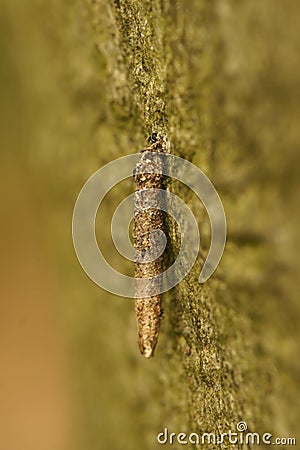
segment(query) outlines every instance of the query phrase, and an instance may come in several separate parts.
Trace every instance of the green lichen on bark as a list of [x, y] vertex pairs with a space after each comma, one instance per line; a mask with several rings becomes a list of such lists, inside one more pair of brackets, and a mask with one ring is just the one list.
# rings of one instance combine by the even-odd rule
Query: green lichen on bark
[[[263, 89], [264, 82], [258, 74], [268, 75], [262, 60], [271, 46], [272, 31], [264, 30], [264, 21], [268, 10], [267, 6], [255, 7], [248, 2], [235, 11], [232, 2], [189, 2], [188, 6], [180, 2], [156, 1], [112, 1], [110, 5], [111, 30], [113, 53], [106, 52], [110, 77], [111, 99], [116, 116], [132, 122], [134, 127], [128, 130], [138, 148], [150, 132], [159, 131], [167, 135], [171, 145], [171, 151], [196, 163], [213, 178], [227, 207], [228, 216], [236, 213], [239, 222], [246, 223], [252, 205], [251, 186], [243, 186], [242, 194], [244, 203], [238, 213], [232, 205], [245, 178], [250, 178], [260, 157], [255, 157], [254, 152], [259, 153], [260, 144], [254, 145], [247, 117], [248, 105], [251, 109], [251, 89]], [[164, 391], [167, 398], [164, 421], [172, 428], [201, 432], [225, 432], [229, 429], [234, 430], [237, 422], [244, 419], [253, 431], [272, 426], [272, 375], [274, 366], [263, 342], [262, 324], [252, 325], [249, 313], [261, 300], [263, 283], [253, 287], [267, 253], [266, 236], [261, 227], [257, 230], [233, 224], [229, 230], [228, 261], [213, 279], [202, 288], [197, 281], [200, 265], [200, 260], [186, 279], [165, 298], [165, 322], [157, 356], [163, 373]], [[249, 47], [249, 35], [235, 22], [244, 17], [247, 28], [257, 15], [261, 17], [254, 26], [257, 34], [269, 39], [262, 50]], [[231, 270], [230, 257], [239, 259], [243, 269], [244, 285], [238, 287], [238, 278], [229, 273], [233, 285], [227, 281], [226, 270]], [[169, 188], [179, 195], [196, 211], [197, 206], [194, 198], [176, 184]], [[171, 245], [175, 251], [180, 238], [170, 222]], [[197, 217], [200, 223], [205, 222], [204, 209], [198, 206]], [[242, 234], [243, 246], [235, 241], [235, 234]], [[264, 306], [260, 306], [259, 319], [264, 322]], [[248, 62], [242, 51], [250, 50]], [[259, 189], [259, 182], [254, 180], [252, 188]], [[204, 244], [208, 234], [203, 226]], [[251, 279], [251, 263], [256, 274]], [[252, 242], [251, 231], [255, 234], [256, 244]], [[242, 33], [240, 47], [236, 41]], [[253, 295], [252, 306], [247, 305]]]
[[[171, 152], [190, 160], [201, 167], [215, 183], [224, 202], [229, 220], [229, 237], [226, 256], [217, 274], [203, 287], [197, 281], [203, 259], [199, 260], [187, 278], [164, 299], [165, 320], [157, 354], [163, 387], [163, 423], [172, 430], [220, 433], [236, 429], [236, 424], [240, 419], [246, 421], [251, 431], [274, 430], [274, 377], [275, 363], [270, 352], [266, 329], [272, 326], [265, 303], [273, 301], [269, 286], [272, 271], [279, 270], [280, 261], [269, 261], [271, 243], [267, 241], [269, 224], [266, 210], [259, 209], [257, 219], [252, 218], [256, 200], [268, 172], [257, 168], [269, 162], [268, 146], [275, 143], [269, 134], [273, 129], [272, 121], [280, 123], [278, 107], [286, 102], [279, 97], [276, 87], [266, 92], [266, 88], [283, 80], [272, 72], [289, 58], [282, 54], [276, 61], [273, 39], [276, 27], [281, 28], [280, 7], [272, 14], [270, 1], [258, 6], [248, 1], [239, 6], [232, 2], [218, 2], [192, 1], [188, 3], [165, 1], [119, 1], [110, 2], [110, 18], [113, 53], [106, 52], [110, 77], [111, 99], [115, 114], [134, 126], [127, 129], [138, 149], [151, 131], [159, 131], [166, 135], [171, 145]], [[174, 183], [168, 187], [183, 198], [195, 212], [204, 239], [203, 258], [207, 252], [209, 237], [204, 210], [186, 190]], [[169, 225], [170, 252], [177, 252], [180, 239], [171, 221]], [[288, 83], [293, 82], [292, 68], [288, 67], [283, 72], [285, 89], [289, 90]], [[265, 207], [272, 196], [273, 184], [261, 200]], [[202, 448], [238, 448], [224, 444]], [[274, 20], [274, 28], [268, 24], [270, 12]], [[271, 320], [276, 320], [278, 310]]]

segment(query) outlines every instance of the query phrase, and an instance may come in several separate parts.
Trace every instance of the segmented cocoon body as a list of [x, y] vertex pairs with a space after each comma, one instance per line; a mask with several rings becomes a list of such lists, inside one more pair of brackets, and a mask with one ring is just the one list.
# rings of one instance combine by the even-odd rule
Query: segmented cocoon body
[[[133, 233], [135, 252], [135, 277], [136, 281], [135, 285], [136, 295], [135, 308], [136, 312], [138, 335], [138, 343], [141, 354], [148, 358], [153, 355], [157, 342], [160, 325], [161, 313], [161, 293], [157, 294], [161, 286], [161, 276], [152, 286], [149, 292], [149, 285], [145, 295], [144, 285], [138, 280], [141, 278], [152, 278], [162, 274], [163, 268], [163, 255], [155, 256], [157, 249], [159, 240], [155, 242], [155, 233], [151, 236], [151, 232], [158, 230], [165, 233], [164, 211], [162, 209], [163, 196], [161, 192], [164, 188], [163, 165], [163, 158], [159, 155], [164, 153], [164, 144], [163, 139], [154, 139], [152, 134], [152, 144], [141, 152], [141, 158], [135, 170], [134, 222]], [[155, 295], [150, 295], [152, 290]]]

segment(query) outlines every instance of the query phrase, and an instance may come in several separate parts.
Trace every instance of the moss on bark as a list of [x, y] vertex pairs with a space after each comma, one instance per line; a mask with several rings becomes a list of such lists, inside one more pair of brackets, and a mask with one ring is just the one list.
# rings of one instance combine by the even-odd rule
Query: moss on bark
[[[282, 208], [280, 192], [286, 184], [285, 178], [278, 179], [296, 158], [291, 135], [287, 136], [283, 124], [294, 120], [294, 108], [287, 99], [295, 87], [294, 64], [291, 60], [295, 48], [293, 43], [294, 33], [285, 31], [291, 15], [279, 5], [269, 2], [258, 4], [246, 1], [239, 5], [232, 1], [222, 2], [192, 1], [188, 2], [156, 1], [110, 1], [110, 25], [113, 53], [106, 52], [110, 77], [111, 99], [115, 114], [134, 125], [128, 130], [137, 149], [151, 132], [158, 131], [166, 135], [171, 145], [171, 152], [197, 163], [213, 180], [225, 204], [229, 226], [229, 237], [225, 257], [216, 275], [203, 287], [197, 281], [201, 263], [200, 259], [188, 277], [164, 299], [165, 319], [157, 356], [163, 384], [164, 424], [174, 431], [178, 430], [217, 433], [235, 430], [238, 420], [246, 421], [251, 431], [275, 430], [276, 369], [273, 350], [279, 344], [270, 344], [270, 331], [284, 313], [279, 305], [275, 306], [279, 281], [273, 274], [281, 271], [281, 258], [271, 257], [278, 229], [283, 226], [283, 217], [275, 211]], [[207, 252], [209, 236], [205, 214], [191, 194], [173, 183], [169, 189], [181, 196], [194, 211], [199, 222], [204, 242], [203, 255]], [[176, 251], [180, 238], [170, 223], [171, 252]], [[278, 148], [278, 140], [284, 141], [284, 149]], [[230, 448], [226, 444], [208, 448]], [[282, 109], [289, 117], [282, 117]], [[283, 151], [289, 155], [282, 159]]]

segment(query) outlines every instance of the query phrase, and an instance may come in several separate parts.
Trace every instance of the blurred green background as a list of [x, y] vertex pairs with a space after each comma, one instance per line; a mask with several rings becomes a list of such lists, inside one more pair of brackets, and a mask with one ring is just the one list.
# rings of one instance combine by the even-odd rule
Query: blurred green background
[[[158, 105], [149, 102], [149, 112], [145, 108], [147, 93], [138, 87], [141, 79], [133, 79], [132, 61], [124, 27], [119, 26], [119, 42], [114, 22], [117, 10], [104, 1], [0, 0], [1, 176], [1, 235], [0, 341], [1, 363], [0, 386], [0, 450], [155, 449], [156, 434], [169, 424], [177, 432], [205, 428], [213, 397], [207, 397], [204, 409], [195, 378], [186, 376], [197, 363], [187, 355], [187, 328], [196, 326], [188, 315], [182, 326], [177, 308], [170, 319], [170, 300], [166, 299], [166, 314], [156, 358], [147, 362], [138, 355], [133, 302], [112, 296], [95, 286], [83, 272], [76, 258], [71, 239], [71, 218], [76, 197], [87, 178], [102, 165], [120, 156], [138, 151], [155, 125], [168, 132], [174, 152], [191, 160], [204, 170], [216, 186], [224, 202], [228, 223], [228, 243], [218, 274], [211, 283], [211, 302], [222, 305], [215, 314], [222, 322], [223, 312], [233, 326], [229, 347], [237, 386], [224, 411], [234, 410], [238, 403], [243, 418], [249, 420], [254, 431], [271, 425], [276, 436], [296, 435], [299, 422], [299, 274], [299, 43], [297, 2], [247, 1], [152, 2], [123, 1], [123, 19], [130, 9], [141, 12], [137, 20], [146, 20], [158, 31], [156, 73], [165, 80], [165, 91], [160, 94], [162, 123], [157, 120]], [[113, 207], [134, 188], [129, 181], [113, 191], [102, 212], [98, 238], [113, 265], [131, 274], [133, 269], [113, 252], [108, 231]], [[213, 310], [204, 302], [202, 292], [201, 309], [209, 312], [207, 321], [218, 329]], [[178, 293], [184, 299], [199, 295], [184, 283]], [[185, 193], [187, 200], [201, 222], [203, 210]], [[235, 416], [225, 413], [221, 420], [225, 427]], [[132, 48], [145, 45], [138, 34]], [[220, 382], [224, 393], [228, 387], [223, 377]], [[209, 233], [203, 226], [204, 244]], [[197, 351], [197, 346], [191, 338], [190, 346]], [[166, 61], [160, 48], [167, 49]]]

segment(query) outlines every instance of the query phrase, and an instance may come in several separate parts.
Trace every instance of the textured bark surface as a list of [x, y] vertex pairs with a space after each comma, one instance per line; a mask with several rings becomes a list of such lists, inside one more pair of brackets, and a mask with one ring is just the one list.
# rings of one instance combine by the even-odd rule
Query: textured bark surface
[[[274, 437], [297, 436], [299, 425], [298, 391], [299, 387], [299, 248], [298, 229], [299, 225], [299, 87], [298, 28], [299, 7], [295, 1], [209, 0], [172, 1], [168, 0], [138, 0], [45, 2], [40, 0], [7, 2], [3, 14], [3, 82], [7, 89], [3, 96], [5, 135], [11, 143], [12, 164], [27, 168], [27, 178], [40, 197], [41, 225], [45, 244], [44, 257], [49, 260], [60, 288], [57, 300], [69, 338], [74, 367], [69, 381], [78, 402], [78, 450], [120, 449], [124, 450], [161, 448], [156, 442], [156, 435], [166, 427], [171, 432], [224, 433], [236, 430], [237, 421], [245, 421], [252, 432], [271, 432]], [[201, 230], [201, 255], [187, 278], [163, 298], [164, 317], [154, 359], [146, 360], [137, 352], [134, 301], [116, 298], [93, 285], [82, 271], [75, 257], [70, 233], [72, 210], [78, 193], [87, 178], [101, 166], [120, 156], [140, 151], [153, 132], [160, 132], [169, 140], [171, 153], [185, 158], [201, 168], [215, 185], [223, 202], [228, 222], [228, 239], [224, 255], [216, 274], [202, 287], [197, 280], [210, 243], [209, 224], [204, 208], [190, 191], [180, 183], [168, 181], [168, 189], [180, 196], [195, 214]], [[114, 252], [110, 237], [110, 222], [115, 206], [135, 188], [132, 181], [118, 186], [110, 193], [97, 222], [97, 233], [100, 246], [111, 265], [124, 273], [133, 275], [133, 266]], [[168, 223], [168, 260], [176, 257], [180, 243], [179, 232], [170, 219]], [[236, 445], [206, 444], [203, 449], [241, 448]], [[179, 448], [174, 444], [164, 448]]]

